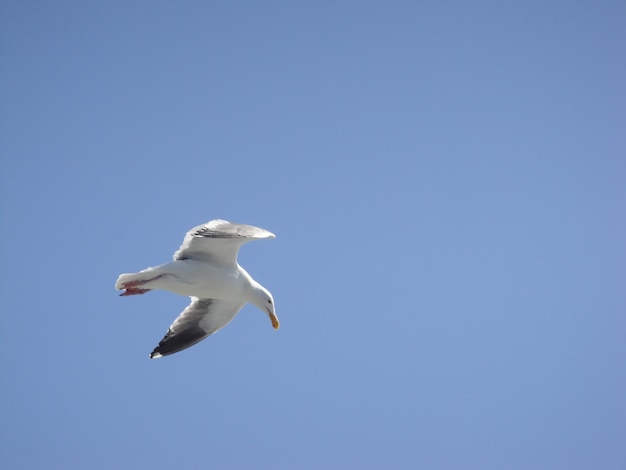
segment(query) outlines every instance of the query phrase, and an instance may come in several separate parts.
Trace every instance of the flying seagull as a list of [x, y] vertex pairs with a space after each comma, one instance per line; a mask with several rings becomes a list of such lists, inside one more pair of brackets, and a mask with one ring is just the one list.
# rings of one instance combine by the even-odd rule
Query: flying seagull
[[172, 262], [145, 269], [137, 273], [120, 274], [115, 285], [116, 290], [125, 290], [120, 296], [138, 295], [157, 289], [168, 291], [191, 298], [191, 303], [171, 324], [165, 336], [151, 353], [149, 358], [157, 358], [175, 353], [190, 347], [227, 325], [247, 302], [267, 313], [275, 330], [279, 328], [279, 321], [276, 315], [273, 298], [270, 292], [251, 277], [237, 262], [237, 254], [242, 245], [255, 239], [276, 238], [271, 232], [254, 226], [235, 224], [225, 220], [216, 219], [188, 230], [181, 246], [174, 254]]

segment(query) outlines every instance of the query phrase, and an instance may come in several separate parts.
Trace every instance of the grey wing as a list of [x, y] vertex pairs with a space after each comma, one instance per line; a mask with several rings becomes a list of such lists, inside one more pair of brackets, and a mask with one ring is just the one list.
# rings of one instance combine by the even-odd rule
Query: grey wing
[[275, 238], [274, 234], [264, 229], [248, 225], [236, 224], [225, 220], [217, 219], [193, 228], [188, 231], [181, 246], [174, 254], [174, 260], [194, 259], [225, 264], [235, 264], [240, 246], [247, 242], [257, 239], [270, 238]]
[[150, 358], [157, 358], [175, 353], [185, 349], [197, 343], [227, 325], [244, 306], [246, 302], [232, 301], [227, 301], [219, 299], [201, 299], [192, 297], [192, 302], [176, 319], [171, 325], [164, 337], [150, 355]]

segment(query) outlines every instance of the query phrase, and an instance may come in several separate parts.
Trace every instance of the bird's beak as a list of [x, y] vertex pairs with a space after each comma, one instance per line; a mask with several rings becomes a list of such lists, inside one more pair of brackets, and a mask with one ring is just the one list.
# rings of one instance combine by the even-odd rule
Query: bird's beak
[[280, 326], [280, 323], [275, 313], [273, 312], [268, 308], [266, 309], [267, 311], [269, 316], [272, 323], [273, 328], [277, 330]]

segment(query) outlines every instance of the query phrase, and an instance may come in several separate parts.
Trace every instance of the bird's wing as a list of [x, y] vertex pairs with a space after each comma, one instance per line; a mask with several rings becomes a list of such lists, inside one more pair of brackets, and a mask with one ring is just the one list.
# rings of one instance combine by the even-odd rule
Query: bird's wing
[[236, 264], [239, 247], [245, 243], [256, 239], [275, 238], [275, 235], [268, 231], [257, 227], [232, 223], [225, 220], [216, 219], [193, 228], [187, 233], [181, 246], [174, 254], [174, 260], [194, 259], [228, 265]]
[[157, 358], [181, 351], [197, 343], [227, 325], [246, 303], [239, 301], [228, 301], [220, 299], [201, 299], [192, 297], [192, 302], [175, 320], [170, 326], [165, 336], [151, 353], [149, 358]]

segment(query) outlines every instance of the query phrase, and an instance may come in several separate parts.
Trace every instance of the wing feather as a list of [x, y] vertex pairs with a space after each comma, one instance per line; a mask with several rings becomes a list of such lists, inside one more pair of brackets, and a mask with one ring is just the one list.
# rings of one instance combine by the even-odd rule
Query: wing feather
[[181, 351], [197, 343], [225, 326], [232, 320], [245, 304], [245, 302], [235, 301], [228, 301], [220, 299], [201, 299], [192, 297], [192, 302], [175, 320], [170, 326], [165, 336], [151, 353], [149, 358], [157, 358]]
[[181, 246], [174, 254], [174, 260], [195, 259], [216, 263], [231, 265], [236, 263], [239, 249], [243, 244], [253, 240], [267, 238], [275, 238], [274, 234], [264, 229], [248, 225], [236, 224], [225, 220], [217, 219], [195, 227], [188, 231]]

